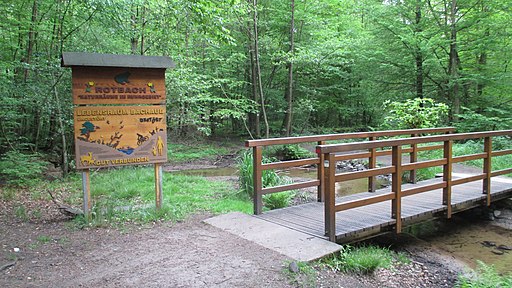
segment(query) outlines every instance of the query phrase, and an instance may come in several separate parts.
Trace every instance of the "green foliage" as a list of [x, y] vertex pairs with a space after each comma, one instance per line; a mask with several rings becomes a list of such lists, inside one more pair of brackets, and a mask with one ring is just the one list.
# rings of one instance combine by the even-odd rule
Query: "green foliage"
[[[252, 151], [246, 149], [238, 159], [238, 163], [237, 165], [239, 172], [239, 183], [240, 191], [251, 198], [254, 198], [253, 171], [253, 158]], [[262, 196], [264, 203], [267, 208], [272, 209], [282, 208], [287, 206], [295, 193], [287, 191], [286, 192], [274, 193]], [[262, 184], [263, 188], [287, 184], [291, 181], [288, 178], [280, 176], [274, 170], [264, 170], [262, 173]], [[271, 162], [267, 157], [263, 157], [262, 163], [267, 163]]]
[[168, 143], [168, 150], [169, 160], [172, 162], [187, 162], [200, 159], [213, 159], [217, 156], [227, 154], [227, 150], [225, 147], [221, 147], [213, 145], [197, 143], [189, 144], [188, 145], [182, 144]]
[[270, 158], [276, 158], [282, 161], [294, 160], [298, 160], [300, 159], [316, 157], [316, 154], [313, 153], [297, 144], [292, 144], [290, 145], [278, 145], [272, 146], [265, 150], [265, 155]]
[[40, 154], [26, 154], [13, 150], [3, 155], [0, 159], [0, 178], [4, 178], [8, 184], [16, 186], [25, 186], [35, 183], [41, 176], [41, 174], [48, 163], [42, 160]]
[[[287, 261], [285, 264], [284, 271], [292, 285], [295, 287], [317, 287], [317, 282], [316, 280], [317, 272], [314, 267], [310, 264], [306, 262], [291, 262]], [[296, 273], [290, 271], [290, 265], [294, 265], [291, 263], [296, 263], [298, 270]]]
[[26, 208], [23, 204], [16, 206], [14, 211], [17, 218], [18, 218], [25, 221], [29, 219]]
[[[510, 128], [512, 123], [512, 118], [508, 117], [509, 112], [501, 109], [488, 108], [484, 111], [486, 115], [481, 114], [471, 110], [467, 108], [463, 108], [463, 114], [456, 115], [461, 119], [454, 124], [460, 134], [461, 133], [473, 132], [482, 131], [505, 130]], [[490, 116], [495, 115], [497, 116]]]
[[[290, 205], [290, 201], [294, 198], [295, 193], [289, 191], [285, 191], [283, 192], [273, 193], [271, 194], [263, 195], [263, 200], [264, 206], [272, 210], [287, 207]], [[285, 183], [280, 183], [283, 184]]]
[[[386, 268], [390, 267], [396, 254], [388, 249], [374, 246], [363, 246], [359, 247], [343, 246], [342, 250], [338, 253], [326, 259], [324, 263], [336, 271], [350, 272], [366, 274], [372, 273], [379, 268]], [[397, 258], [404, 260], [405, 262], [404, 254]]]
[[[454, 157], [474, 154], [483, 153], [483, 140], [473, 140], [462, 143], [455, 143], [452, 148], [452, 152]], [[512, 163], [512, 155], [505, 155], [503, 156], [493, 157], [491, 163], [493, 171], [498, 170], [506, 169], [510, 168], [510, 163]], [[509, 149], [512, 147], [512, 142], [510, 139], [502, 137], [496, 137], [493, 141], [493, 151]], [[443, 150], [431, 150], [418, 153], [420, 158], [435, 159], [439, 159], [443, 158]], [[477, 167], [483, 167], [483, 159], [473, 160], [464, 162], [464, 164]], [[428, 174], [441, 172], [440, 168], [434, 167], [432, 172]], [[424, 170], [422, 169], [418, 171]]]
[[493, 266], [486, 265], [486, 264], [480, 261], [476, 261], [478, 266], [476, 271], [471, 275], [459, 275], [457, 283], [455, 287], [462, 288], [483, 288], [506, 287], [512, 287], [512, 275], [509, 274], [505, 275], [501, 275], [495, 270]]
[[433, 99], [427, 98], [422, 99], [417, 98], [407, 100], [404, 102], [397, 102], [385, 101], [384, 106], [388, 111], [388, 115], [385, 117], [383, 125], [388, 129], [405, 129], [428, 128], [435, 127], [442, 123], [443, 117], [447, 115], [449, 109], [447, 105], [442, 103], [436, 103]]

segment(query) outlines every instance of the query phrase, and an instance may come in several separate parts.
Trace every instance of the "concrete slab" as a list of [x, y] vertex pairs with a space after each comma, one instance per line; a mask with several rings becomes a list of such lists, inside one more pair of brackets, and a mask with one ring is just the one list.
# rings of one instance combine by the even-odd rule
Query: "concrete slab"
[[341, 246], [332, 242], [307, 234], [272, 223], [256, 217], [238, 212], [231, 213], [217, 216], [204, 220], [204, 222], [228, 232], [272, 250], [276, 251], [297, 261], [308, 262], [336, 252], [340, 250]]

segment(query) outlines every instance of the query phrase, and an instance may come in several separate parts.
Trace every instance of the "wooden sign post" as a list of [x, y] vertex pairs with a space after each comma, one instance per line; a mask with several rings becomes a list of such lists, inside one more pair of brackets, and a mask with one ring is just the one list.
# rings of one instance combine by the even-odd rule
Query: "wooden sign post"
[[90, 53], [63, 53], [62, 62], [64, 66], [72, 68], [72, 90], [74, 107], [74, 131], [76, 167], [81, 170], [84, 195], [84, 213], [89, 216], [91, 208], [90, 185], [90, 168], [97, 168], [143, 164], [154, 164], [155, 172], [155, 186], [156, 208], [160, 209], [163, 201], [162, 190], [162, 169], [160, 164], [167, 162], [167, 143], [165, 69], [174, 67], [174, 63], [167, 57], [151, 56], [99, 54]]

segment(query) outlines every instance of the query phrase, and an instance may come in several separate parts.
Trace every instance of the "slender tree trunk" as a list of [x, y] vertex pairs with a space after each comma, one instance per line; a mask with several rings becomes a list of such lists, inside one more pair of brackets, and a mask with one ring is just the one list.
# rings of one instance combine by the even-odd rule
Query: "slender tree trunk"
[[[33, 2], [31, 18], [30, 26], [28, 34], [28, 40], [26, 54], [24, 63], [28, 64], [32, 63], [31, 62], [31, 57], [33, 53], [33, 49], [35, 41], [36, 29], [36, 25], [38, 13], [38, 2], [39, 1], [35, 0]], [[25, 67], [24, 72], [24, 81], [26, 82], [28, 78], [29, 74], [29, 69]]]
[[451, 0], [450, 23], [450, 39], [449, 62], [449, 73], [451, 81], [452, 86], [450, 90], [452, 105], [452, 120], [457, 122], [458, 118], [457, 116], [460, 112], [460, 107], [459, 84], [458, 82], [459, 78], [458, 71], [459, 67], [459, 63], [457, 47], [457, 37], [456, 22], [457, 4], [456, 0]]
[[[423, 55], [421, 49], [417, 43], [415, 52], [416, 72], [416, 97], [420, 99], [424, 99], [423, 88], [424, 79], [423, 74]], [[418, 33], [422, 32], [421, 23], [422, 14], [421, 11], [421, 0], [417, 0], [416, 4], [415, 23], [416, 23], [415, 32]], [[419, 37], [419, 35], [416, 36]], [[423, 103], [420, 104], [423, 105]]]
[[[251, 71], [249, 76], [251, 85], [252, 99], [255, 103], [259, 103], [258, 84], [256, 77], [256, 70], [254, 50], [251, 43], [253, 39], [250, 39], [249, 45], [250, 67]], [[255, 113], [250, 113], [249, 116], [250, 126], [252, 130], [255, 137], [261, 138], [259, 113], [257, 112]]]
[[262, 86], [261, 72], [259, 58], [259, 52], [258, 45], [259, 47], [258, 38], [258, 29], [257, 25], [258, 21], [257, 8], [257, 0], [253, 0], [253, 20], [254, 42], [255, 66], [256, 74], [255, 74], [258, 84], [260, 99], [262, 115], [264, 120], [265, 126], [265, 138], [269, 138], [269, 125], [265, 107], [265, 99]]
[[295, 12], [295, 1], [291, 0], [291, 11], [290, 32], [289, 36], [290, 42], [290, 48], [289, 53], [291, 58], [288, 63], [288, 85], [287, 90], [285, 93], [285, 97], [287, 104], [287, 108], [284, 119], [283, 124], [286, 136], [290, 136], [292, 128], [293, 104], [293, 66], [294, 48], [295, 16], [294, 18]]
[[55, 77], [55, 75], [51, 75], [53, 76], [53, 90], [56, 103], [56, 109], [57, 115], [56, 115], [59, 126], [59, 132], [61, 140], [62, 150], [61, 166], [62, 168], [63, 176], [66, 176], [68, 173], [68, 161], [67, 147], [66, 130], [64, 125], [60, 99], [59, 94], [57, 87], [58, 82], [61, 77]]
[[131, 24], [132, 30], [130, 42], [131, 50], [131, 54], [137, 54], [138, 48], [138, 43], [139, 41], [138, 36], [136, 32], [137, 31], [138, 11], [138, 6], [134, 6], [136, 7], [132, 7]]

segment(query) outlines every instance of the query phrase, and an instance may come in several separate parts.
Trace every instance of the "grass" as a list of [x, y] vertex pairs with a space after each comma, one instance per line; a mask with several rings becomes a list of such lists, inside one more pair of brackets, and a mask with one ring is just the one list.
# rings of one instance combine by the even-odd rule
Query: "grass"
[[168, 152], [169, 158], [174, 162], [180, 163], [187, 162], [200, 159], [214, 159], [220, 155], [224, 155], [228, 153], [228, 149], [222, 146], [207, 144], [195, 143], [192, 145], [179, 144], [173, 143], [168, 143]]
[[[123, 168], [100, 171], [91, 175], [91, 195], [94, 202], [92, 209], [92, 218], [89, 225], [101, 226], [128, 222], [143, 223], [158, 221], [172, 221], [181, 220], [192, 214], [200, 212], [206, 212], [218, 214], [233, 211], [240, 211], [246, 213], [252, 213], [252, 202], [246, 197], [241, 197], [230, 182], [212, 181], [199, 176], [194, 176], [171, 174], [163, 174], [163, 198], [162, 209], [156, 211], [155, 206], [154, 177], [153, 167], [125, 167]], [[76, 221], [79, 226], [88, 225], [86, 219], [80, 218]]]
[[[453, 157], [474, 154], [483, 153], [484, 150], [482, 141], [468, 141], [464, 143], [454, 143], [452, 149]], [[512, 163], [512, 155], [505, 155], [503, 156], [493, 157], [491, 163], [493, 171], [505, 169], [510, 168], [510, 163]], [[426, 151], [419, 153], [419, 157], [429, 159], [439, 159], [443, 158], [443, 153], [442, 149], [438, 150]], [[509, 139], [506, 141], [502, 139], [500, 141], [496, 141], [493, 146], [493, 151], [497, 151], [501, 150], [510, 149], [512, 145]], [[476, 167], [483, 168], [483, 160], [481, 159], [479, 160], [474, 160], [463, 162], [463, 164]], [[439, 173], [442, 171], [441, 167], [433, 167], [439, 170], [435, 173]]]
[[512, 275], [501, 275], [497, 273], [493, 266], [489, 266], [478, 260], [478, 269], [469, 275], [461, 275], [458, 277], [458, 281], [455, 287], [462, 288], [483, 288], [506, 287], [512, 287]]
[[[284, 273], [287, 277], [291, 285], [295, 287], [317, 287], [317, 272], [314, 267], [310, 264], [306, 262], [295, 262], [285, 261]], [[297, 272], [292, 272], [291, 267], [292, 265], [296, 265]]]
[[394, 262], [399, 262], [408, 263], [410, 260], [405, 255], [396, 253], [386, 248], [377, 247], [377, 246], [370, 245], [368, 246], [355, 247], [349, 246], [344, 246], [340, 252], [323, 260], [325, 265], [336, 271], [364, 274], [369, 274], [380, 268], [390, 268]]

